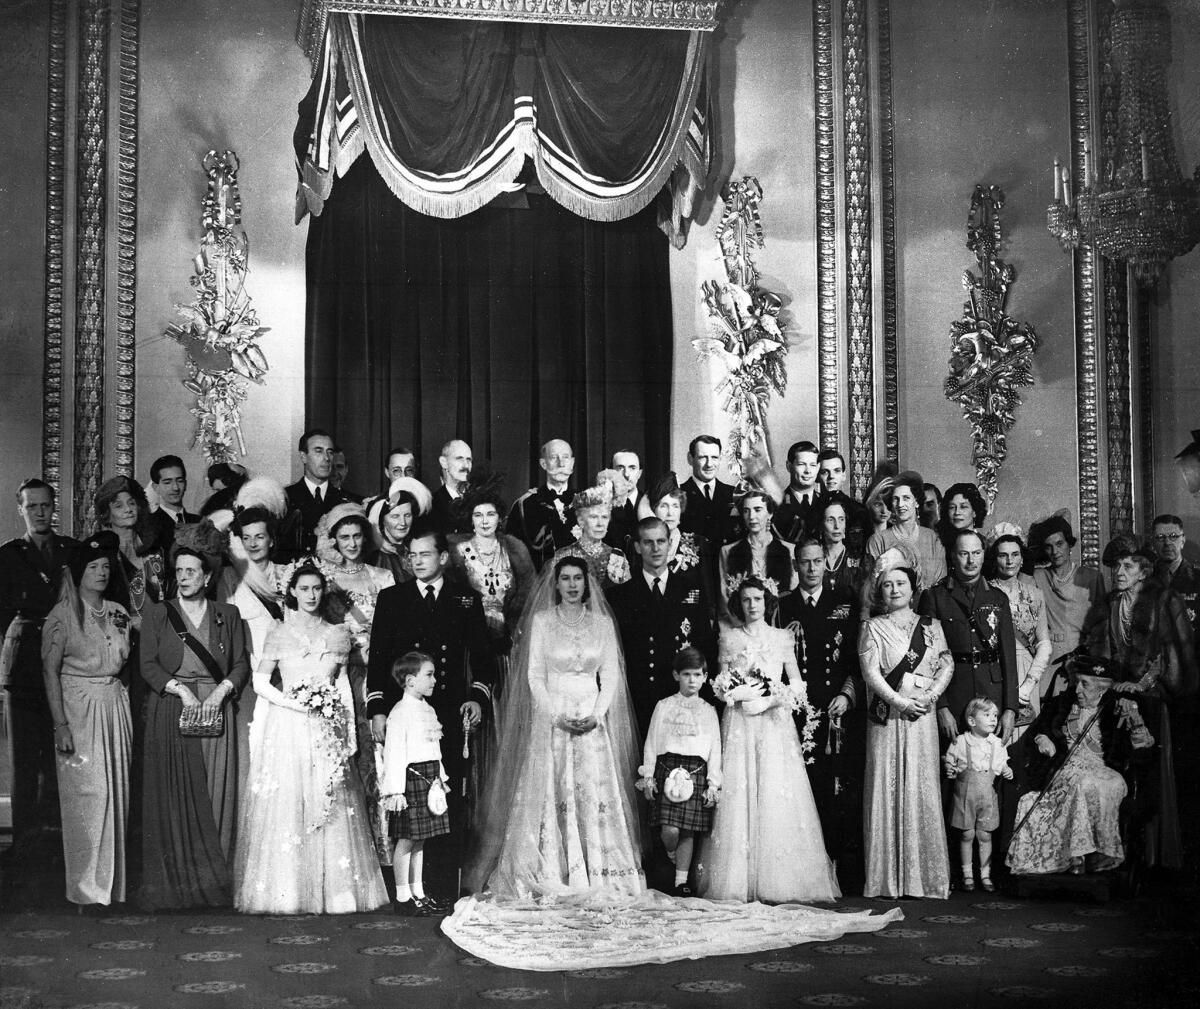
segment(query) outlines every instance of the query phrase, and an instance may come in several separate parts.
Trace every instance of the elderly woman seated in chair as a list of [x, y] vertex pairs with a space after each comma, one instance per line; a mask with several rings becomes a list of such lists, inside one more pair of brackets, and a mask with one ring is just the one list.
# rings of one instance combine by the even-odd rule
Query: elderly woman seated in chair
[[1068, 659], [1070, 686], [1064, 693], [1048, 699], [1026, 735], [1031, 741], [1026, 778], [1031, 788], [1019, 801], [1016, 825], [1008, 849], [1008, 865], [1015, 876], [1066, 872], [1105, 871], [1122, 864], [1126, 854], [1121, 832], [1120, 808], [1129, 790], [1125, 775], [1139, 754], [1148, 754], [1155, 741], [1144, 724], [1135, 701], [1110, 689], [1114, 685], [1104, 666], [1077, 652]]

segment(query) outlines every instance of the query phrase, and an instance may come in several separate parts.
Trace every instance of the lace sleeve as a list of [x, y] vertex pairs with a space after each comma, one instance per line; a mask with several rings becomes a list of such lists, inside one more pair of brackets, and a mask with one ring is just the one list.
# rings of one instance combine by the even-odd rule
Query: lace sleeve
[[348, 661], [353, 642], [350, 632], [345, 625], [335, 625], [325, 632], [325, 642], [328, 653], [338, 665], [343, 665]]
[[536, 613], [531, 624], [527, 676], [535, 712], [549, 714], [553, 707], [548, 685], [549, 664], [546, 652], [547, 622], [547, 613]]

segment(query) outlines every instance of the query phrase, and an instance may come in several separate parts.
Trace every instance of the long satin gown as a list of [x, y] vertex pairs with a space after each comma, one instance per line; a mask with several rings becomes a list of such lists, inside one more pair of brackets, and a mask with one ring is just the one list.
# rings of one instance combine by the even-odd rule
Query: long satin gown
[[[375, 855], [361, 783], [352, 767], [354, 736], [352, 708], [341, 720], [293, 710], [259, 699], [259, 717], [265, 718], [260, 747], [253, 752], [249, 796], [243, 811], [234, 866], [234, 905], [239, 911], [251, 913], [345, 913], [374, 910], [388, 899]], [[305, 682], [335, 683], [340, 687], [344, 704], [350, 705], [349, 688], [341, 668], [348, 660], [351, 641], [345, 628], [326, 625], [307, 635], [287, 620], [270, 633], [264, 646], [263, 660], [277, 660], [284, 693]]]
[[[928, 633], [926, 652], [915, 672], [905, 675], [898, 695], [905, 698], [929, 694], [934, 702], [930, 712], [911, 722], [892, 707], [886, 726], [868, 719], [864, 796], [864, 844], [866, 867], [865, 896], [946, 898], [949, 894], [949, 864], [941, 794], [941, 768], [935, 702], [950, 682], [954, 667], [940, 623], [934, 619]], [[889, 695], [885, 679], [909, 650], [916, 614], [901, 624], [884, 615], [866, 622], [860, 640], [860, 659], [870, 701], [878, 694]]]

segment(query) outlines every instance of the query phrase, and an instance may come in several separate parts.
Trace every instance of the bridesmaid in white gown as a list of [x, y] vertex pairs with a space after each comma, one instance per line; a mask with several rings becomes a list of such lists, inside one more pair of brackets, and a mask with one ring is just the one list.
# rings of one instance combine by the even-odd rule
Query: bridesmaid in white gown
[[[254, 680], [261, 715], [265, 719], [260, 746], [253, 752], [248, 799], [244, 806], [234, 871], [234, 903], [239, 911], [251, 913], [348, 913], [373, 910], [388, 901], [368, 826], [362, 786], [350, 767], [354, 751], [353, 710], [346, 670], [351, 644], [348, 630], [322, 621], [320, 611], [327, 580], [312, 564], [296, 567], [288, 583], [286, 620], [269, 633]], [[342, 709], [330, 719], [311, 710], [295, 698], [297, 687], [334, 685], [342, 697]], [[270, 684], [271, 673], [278, 667], [283, 690]]]
[[752, 576], [745, 578], [730, 601], [730, 610], [744, 625], [720, 630], [719, 659], [722, 669], [758, 670], [773, 683], [769, 697], [745, 684], [723, 696], [726, 704], [722, 719], [723, 787], [711, 834], [704, 843], [698, 873], [699, 893], [706, 898], [778, 903], [834, 901], [841, 893], [828, 855], [793, 716], [789, 692], [803, 692], [791, 631], [772, 627], [765, 621], [768, 593], [762, 580]]
[[953, 663], [939, 620], [919, 617], [912, 608], [918, 577], [897, 550], [880, 556], [875, 577], [876, 591], [887, 612], [866, 622], [859, 643], [860, 661], [868, 693], [868, 730], [864, 795], [864, 844], [866, 868], [865, 897], [949, 897], [949, 864], [941, 795], [941, 768], [935, 706], [953, 674]]

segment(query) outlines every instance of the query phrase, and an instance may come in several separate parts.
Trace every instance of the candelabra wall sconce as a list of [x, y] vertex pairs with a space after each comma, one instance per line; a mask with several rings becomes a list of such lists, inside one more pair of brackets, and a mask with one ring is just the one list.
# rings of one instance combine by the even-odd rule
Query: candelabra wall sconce
[[237, 178], [239, 163], [234, 151], [208, 151], [202, 162], [208, 181], [200, 218], [204, 234], [190, 280], [197, 293], [192, 304], [174, 306], [185, 322], [168, 325], [164, 334], [185, 348], [187, 376], [181, 383], [196, 399], [189, 412], [197, 419], [193, 449], [201, 449], [208, 463], [231, 462], [247, 452], [241, 424], [241, 405], [247, 396], [247, 380], [262, 385], [269, 365], [257, 341], [269, 328], [261, 326], [245, 287], [249, 266], [249, 240], [241, 225], [241, 201]]
[[1054, 159], [1054, 201], [1047, 210], [1047, 226], [1066, 252], [1086, 244], [1110, 259], [1129, 262], [1142, 286], [1154, 287], [1169, 261], [1188, 252], [1200, 241], [1200, 165], [1192, 179], [1182, 178], [1172, 135], [1166, 76], [1170, 60], [1170, 16], [1160, 0], [1118, 0], [1111, 24], [1113, 54], [1119, 77], [1119, 103], [1114, 150], [1102, 150], [1098, 172], [1089, 142], [1084, 141], [1079, 191], [1073, 192], [1070, 171]]
[[944, 384], [945, 397], [959, 404], [972, 429], [973, 450], [972, 457], [980, 489], [991, 505], [998, 492], [998, 474], [1007, 454], [1006, 434], [1015, 423], [1015, 411], [1020, 402], [1019, 388], [1033, 384], [1032, 359], [1040, 341], [1032, 326], [1017, 322], [1006, 314], [1007, 291], [1016, 278], [1015, 269], [997, 256], [1003, 239], [1000, 211], [1005, 199], [999, 187], [977, 185], [973, 194], [967, 229], [967, 248], [974, 252], [979, 269], [978, 277], [969, 269], [963, 272], [962, 283], [967, 295], [962, 318], [952, 324], [950, 334], [951, 346], [950, 373]]

